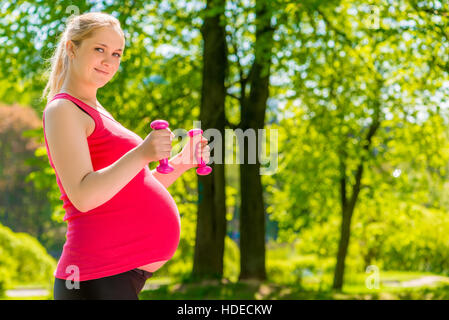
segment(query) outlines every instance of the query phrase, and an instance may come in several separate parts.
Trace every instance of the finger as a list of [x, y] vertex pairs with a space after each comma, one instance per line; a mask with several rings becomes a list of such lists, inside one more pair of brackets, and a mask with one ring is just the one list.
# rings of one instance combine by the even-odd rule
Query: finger
[[162, 136], [169, 136], [173, 133], [167, 128], [159, 130], [155, 131]]
[[153, 129], [154, 132], [158, 134], [162, 134], [169, 133], [169, 131], [166, 127], [165, 129]]
[[159, 160], [163, 159], [171, 157], [170, 156], [170, 154], [168, 153], [161, 153], [159, 157], [158, 156]]
[[168, 133], [162, 132], [157, 134], [157, 138], [161, 140], [162, 141], [170, 141], [171, 137], [170, 139], [170, 134]]

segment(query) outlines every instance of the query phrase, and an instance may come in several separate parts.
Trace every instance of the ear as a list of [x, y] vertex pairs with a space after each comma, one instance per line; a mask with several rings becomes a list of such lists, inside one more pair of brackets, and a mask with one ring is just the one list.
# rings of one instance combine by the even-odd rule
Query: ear
[[68, 55], [70, 59], [71, 58], [75, 56], [75, 46], [73, 42], [74, 41], [68, 40], [67, 39], [66, 45], [66, 49], [67, 55]]

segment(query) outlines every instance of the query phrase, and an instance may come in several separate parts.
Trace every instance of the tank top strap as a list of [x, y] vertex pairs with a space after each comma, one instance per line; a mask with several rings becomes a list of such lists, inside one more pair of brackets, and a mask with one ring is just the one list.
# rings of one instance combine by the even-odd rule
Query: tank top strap
[[90, 137], [100, 129], [103, 128], [103, 122], [101, 118], [100, 113], [99, 111], [80, 100], [66, 93], [57, 93], [49, 102], [49, 103], [54, 100], [59, 99], [66, 99], [71, 101], [85, 112], [90, 115], [93, 119], [95, 123], [95, 127], [94, 131], [90, 136]]

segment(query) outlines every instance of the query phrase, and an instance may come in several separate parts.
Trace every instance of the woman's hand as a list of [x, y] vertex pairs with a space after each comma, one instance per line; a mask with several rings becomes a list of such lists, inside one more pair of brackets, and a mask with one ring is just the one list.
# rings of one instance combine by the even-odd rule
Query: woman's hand
[[195, 167], [199, 164], [200, 157], [206, 163], [208, 163], [210, 159], [210, 148], [207, 144], [208, 140], [198, 133], [196, 136], [190, 137], [188, 141], [180, 153], [178, 158], [175, 163], [175, 164], [179, 163], [188, 167], [189, 168]]
[[151, 162], [160, 160], [166, 158], [170, 158], [172, 148], [171, 144], [173, 139], [175, 135], [172, 133], [170, 129], [166, 128], [167, 129], [155, 130], [151, 131], [144, 140], [139, 146], [142, 155], [147, 162]]

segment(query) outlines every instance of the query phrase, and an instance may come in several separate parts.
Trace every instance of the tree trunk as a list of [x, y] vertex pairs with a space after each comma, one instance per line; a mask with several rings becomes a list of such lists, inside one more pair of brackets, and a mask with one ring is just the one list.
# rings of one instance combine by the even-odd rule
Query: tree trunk
[[337, 257], [337, 264], [335, 269], [334, 278], [333, 288], [339, 291], [341, 291], [343, 284], [344, 273], [345, 265], [345, 261], [349, 244], [350, 234], [350, 229], [352, 213], [345, 209], [342, 215], [342, 221], [340, 234], [340, 238]]
[[337, 262], [334, 274], [333, 288], [338, 291], [342, 290], [344, 277], [345, 261], [349, 244], [350, 236], [350, 229], [352, 217], [361, 188], [361, 181], [363, 176], [364, 166], [368, 156], [367, 154], [371, 145], [372, 139], [380, 125], [379, 118], [379, 107], [376, 111], [375, 118], [370, 126], [366, 139], [366, 143], [363, 148], [365, 152], [362, 156], [355, 175], [355, 182], [353, 186], [351, 198], [347, 201], [346, 194], [346, 172], [345, 159], [340, 160], [342, 165], [341, 174], [341, 191], [342, 213], [342, 220], [340, 238], [337, 258]]
[[[240, 166], [240, 184], [241, 196], [240, 229], [241, 273], [239, 279], [249, 279], [266, 280], [265, 255], [265, 213], [263, 197], [263, 192], [260, 174], [260, 164], [258, 155], [255, 164], [248, 164], [248, 149], [244, 142], [239, 149], [244, 161]], [[263, 129], [265, 122], [266, 105], [269, 94], [269, 80], [273, 40], [273, 29], [270, 24], [271, 14], [267, 0], [258, 0], [256, 4], [256, 26], [255, 59], [248, 77], [251, 87], [249, 97], [244, 97], [245, 89], [242, 85], [241, 124], [244, 133], [247, 129], [255, 130], [256, 144], [257, 155], [261, 152], [259, 145], [258, 129]]]
[[[198, 176], [198, 192], [199, 198], [194, 259], [192, 275], [195, 279], [221, 278], [223, 274], [223, 266], [224, 244], [226, 232], [225, 180], [224, 164], [214, 164], [210, 166], [214, 169], [208, 176]], [[219, 25], [224, 16], [225, 0], [208, 0], [206, 10], [217, 10], [213, 16], [206, 15], [201, 31], [204, 40], [202, 90], [200, 115], [201, 127], [205, 131], [209, 128], [214, 128], [220, 131], [224, 138], [225, 116], [225, 79], [227, 71], [227, 51], [225, 35], [225, 25]], [[221, 143], [223, 156], [225, 143]]]

